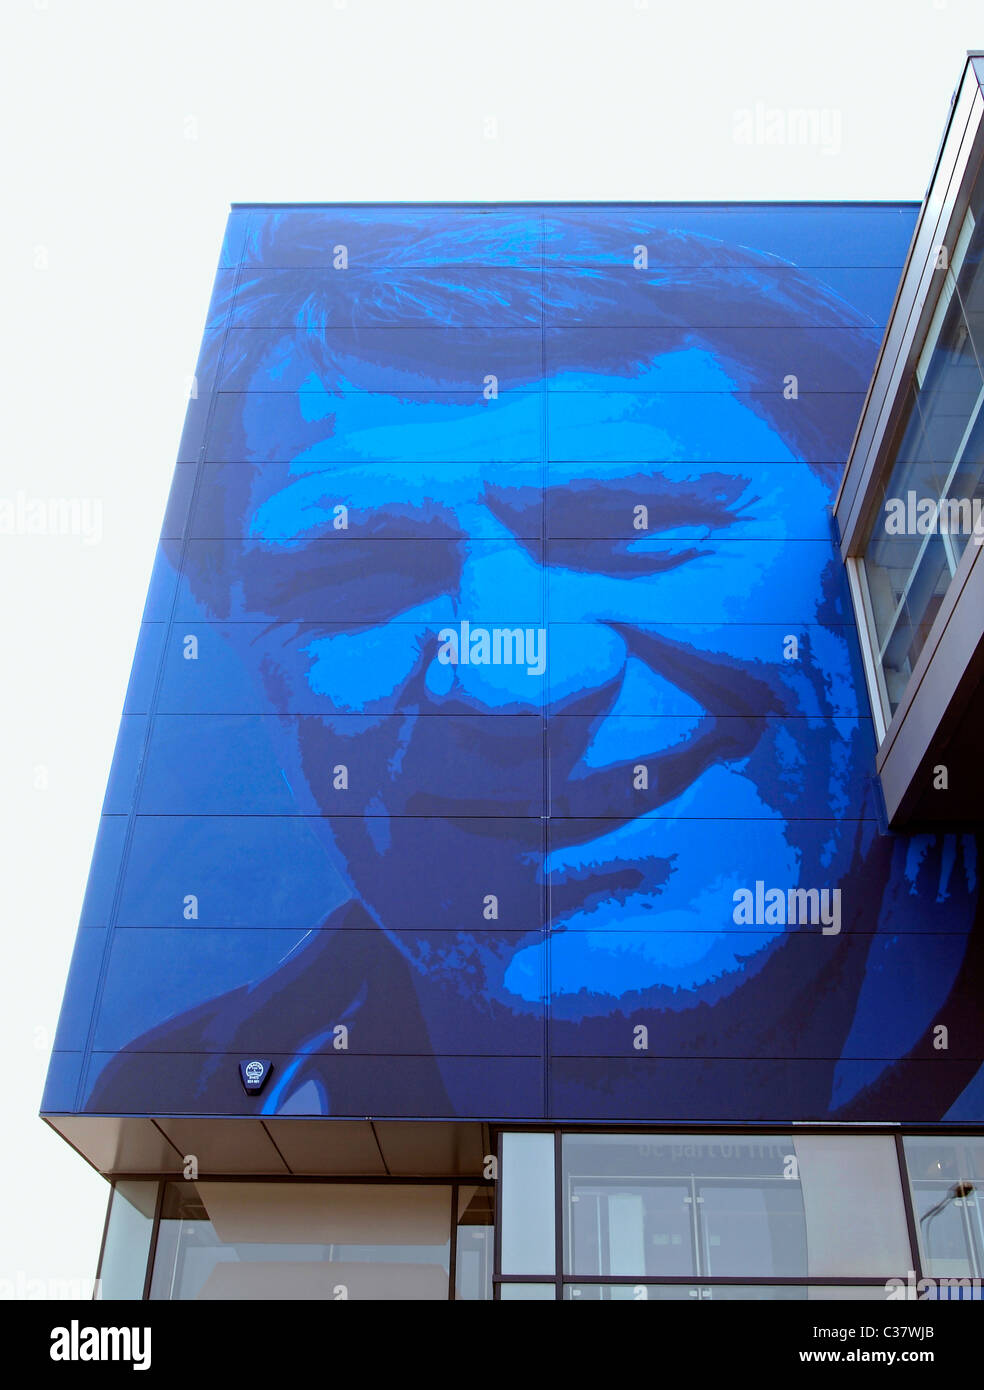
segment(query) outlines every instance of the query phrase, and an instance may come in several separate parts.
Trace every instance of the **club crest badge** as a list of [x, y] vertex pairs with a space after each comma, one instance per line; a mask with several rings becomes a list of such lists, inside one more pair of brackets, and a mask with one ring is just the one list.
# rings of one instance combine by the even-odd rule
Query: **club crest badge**
[[239, 1062], [239, 1070], [243, 1086], [247, 1094], [260, 1094], [272, 1070], [272, 1063], [268, 1060], [251, 1059]]

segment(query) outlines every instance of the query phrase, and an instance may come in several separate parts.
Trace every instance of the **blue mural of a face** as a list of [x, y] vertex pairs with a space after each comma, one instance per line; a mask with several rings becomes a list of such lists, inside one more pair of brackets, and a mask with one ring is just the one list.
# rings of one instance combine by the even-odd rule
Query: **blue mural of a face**
[[[941, 1118], [975, 1074], [970, 1052], [941, 1087], [927, 1039], [941, 1008], [960, 1014], [977, 889], [974, 836], [902, 838], [880, 834], [872, 785], [874, 746], [846, 581], [830, 534], [829, 511], [878, 344], [878, 328], [843, 296], [863, 283], [835, 270], [805, 271], [743, 245], [726, 214], [544, 211], [354, 214], [254, 212], [234, 290], [182, 562], [178, 614], [216, 625], [252, 692], [207, 707], [259, 719], [289, 800], [265, 804], [234, 718], [187, 723], [150, 750], [145, 794], [183, 810], [195, 738], [221, 740], [241, 770], [210, 809], [241, 815], [299, 813], [332, 860], [338, 886], [286, 955], [257, 969], [248, 988], [177, 1013], [133, 1046], [137, 1052], [227, 1053], [246, 1042], [281, 1058], [264, 1113], [369, 1113], [356, 1081], [333, 1070], [332, 1028], [344, 1021], [373, 1057], [428, 1054], [413, 1113], [622, 1118], [894, 1117], [895, 1097], [920, 1092], [920, 1118]], [[839, 891], [837, 924], [793, 928], [774, 914], [736, 922], [736, 893], [764, 889]], [[195, 1085], [205, 1109], [249, 1109], [210, 1063]], [[92, 1105], [109, 1108], [126, 1089], [126, 1051], [98, 1077]]]

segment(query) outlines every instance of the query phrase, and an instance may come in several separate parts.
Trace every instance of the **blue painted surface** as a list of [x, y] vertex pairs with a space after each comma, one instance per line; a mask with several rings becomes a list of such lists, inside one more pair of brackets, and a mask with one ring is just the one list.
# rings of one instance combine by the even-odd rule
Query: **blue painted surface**
[[[882, 834], [872, 787], [874, 743], [849, 595], [828, 518], [916, 216], [911, 205], [730, 207], [238, 208], [231, 214], [137, 653], [46, 1108], [110, 1113], [310, 1114], [639, 1120], [980, 1119], [979, 842], [972, 829], [931, 838]], [[736, 891], [838, 890], [840, 928], [734, 919]], [[273, 1059], [276, 1079], [260, 1098], [243, 1095], [237, 1063], [249, 1051]], [[931, 1046], [937, 1022], [951, 1028], [946, 1055]]]

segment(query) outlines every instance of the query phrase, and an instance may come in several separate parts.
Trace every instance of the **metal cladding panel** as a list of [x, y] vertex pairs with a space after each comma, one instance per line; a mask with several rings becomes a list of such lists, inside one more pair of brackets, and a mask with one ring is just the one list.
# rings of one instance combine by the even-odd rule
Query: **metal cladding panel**
[[[498, 206], [236, 208], [231, 216], [137, 652], [45, 1107], [66, 1114], [610, 1121], [982, 1120], [978, 835], [901, 836], [884, 833], [873, 787], [874, 745], [849, 594], [828, 519], [916, 217], [913, 205]], [[247, 1096], [238, 1066], [253, 1055], [273, 1062], [269, 1085]]]

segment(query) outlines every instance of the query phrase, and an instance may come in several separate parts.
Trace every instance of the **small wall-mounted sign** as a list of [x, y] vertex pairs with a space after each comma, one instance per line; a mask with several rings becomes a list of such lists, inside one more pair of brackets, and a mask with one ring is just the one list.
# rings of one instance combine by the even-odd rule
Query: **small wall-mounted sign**
[[251, 1059], [239, 1062], [240, 1075], [244, 1089], [249, 1095], [260, 1094], [272, 1070], [272, 1063], [268, 1060]]

